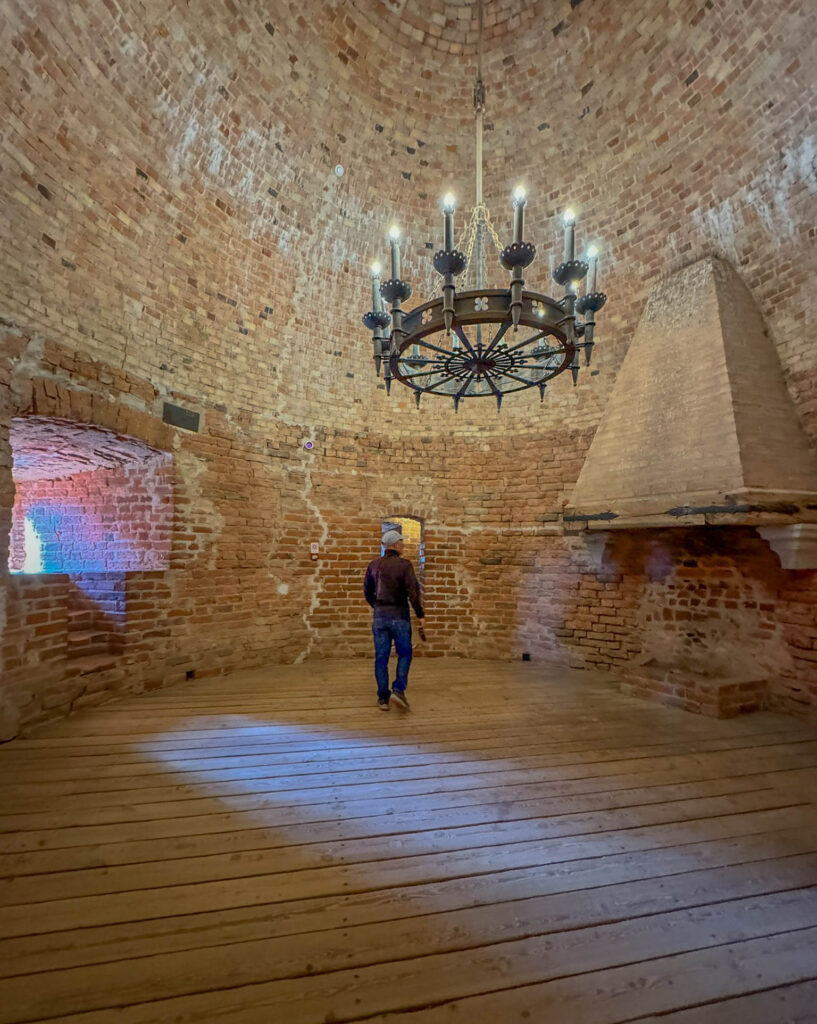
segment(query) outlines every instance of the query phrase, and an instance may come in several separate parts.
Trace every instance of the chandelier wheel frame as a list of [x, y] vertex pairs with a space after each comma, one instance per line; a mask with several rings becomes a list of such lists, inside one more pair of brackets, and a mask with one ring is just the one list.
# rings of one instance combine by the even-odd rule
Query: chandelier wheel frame
[[[522, 292], [518, 328], [513, 328], [509, 312], [512, 297], [510, 289], [481, 289], [458, 292], [453, 299], [453, 326], [450, 334], [445, 323], [445, 299], [438, 298], [417, 307], [405, 314], [400, 335], [393, 338], [388, 356], [389, 376], [415, 391], [415, 396], [429, 394], [454, 398], [457, 405], [462, 398], [492, 397], [500, 401], [502, 395], [537, 387], [542, 392], [546, 383], [572, 366], [580, 343], [570, 339], [561, 302], [543, 294], [527, 291]], [[485, 343], [473, 340], [464, 329], [495, 327], [495, 332]]]

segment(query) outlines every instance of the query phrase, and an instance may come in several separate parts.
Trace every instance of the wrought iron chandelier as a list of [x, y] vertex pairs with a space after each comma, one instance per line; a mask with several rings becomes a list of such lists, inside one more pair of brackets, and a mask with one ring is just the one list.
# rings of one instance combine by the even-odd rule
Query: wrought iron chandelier
[[[535, 260], [535, 245], [523, 239], [526, 196], [522, 187], [513, 193], [513, 241], [503, 248], [483, 199], [483, 133], [486, 92], [482, 74], [483, 0], [478, 0], [478, 62], [474, 98], [476, 133], [476, 201], [459, 249], [454, 244], [454, 197], [449, 194], [443, 200], [444, 231], [443, 248], [433, 255], [434, 277], [442, 282], [442, 295], [405, 312], [402, 306], [412, 295], [411, 285], [401, 277], [400, 230], [390, 229], [391, 277], [381, 282], [381, 267], [375, 263], [371, 269], [373, 308], [363, 316], [363, 324], [372, 331], [375, 368], [379, 377], [381, 369], [388, 394], [395, 379], [413, 390], [418, 408], [423, 395], [452, 397], [456, 412], [463, 398], [494, 397], [500, 410], [504, 395], [537, 386], [543, 401], [547, 382], [570, 368], [575, 386], [580, 368], [579, 350], [584, 349], [585, 364], [589, 366], [594, 341], [595, 315], [606, 302], [606, 295], [598, 289], [598, 248], [588, 247], [586, 260], [575, 258], [575, 216], [570, 209], [563, 214], [564, 234], [563, 261], [550, 272], [554, 281], [565, 290], [561, 300], [525, 289], [523, 271]], [[501, 266], [511, 274], [509, 288], [487, 288], [485, 282], [486, 248], [489, 242], [496, 248]], [[472, 267], [474, 288], [459, 290], [454, 281]], [[518, 339], [520, 328], [527, 336]], [[392, 306], [387, 312], [383, 299]]]

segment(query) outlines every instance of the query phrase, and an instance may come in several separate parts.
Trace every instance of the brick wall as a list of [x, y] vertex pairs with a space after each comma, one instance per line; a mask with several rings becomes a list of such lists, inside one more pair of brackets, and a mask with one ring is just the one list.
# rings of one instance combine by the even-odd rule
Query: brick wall
[[83, 668], [99, 669], [112, 667], [123, 652], [127, 622], [126, 613], [127, 576], [121, 572], [87, 572], [69, 574], [72, 585], [69, 597], [69, 621], [67, 637], [66, 659], [73, 662], [72, 668], [76, 668], [79, 661]]
[[[423, 435], [395, 441], [338, 430], [281, 427], [276, 440], [254, 441], [215, 411], [208, 412], [201, 434], [171, 430], [137, 414], [123, 418], [121, 405], [91, 402], [105, 426], [117, 417], [122, 432], [141, 430], [172, 448], [175, 437], [175, 515], [169, 567], [167, 571], [100, 574], [95, 595], [89, 578], [67, 577], [75, 612], [78, 596], [99, 606], [106, 581], [123, 580], [125, 596], [119, 610], [88, 622], [64, 643], [81, 664], [63, 665], [64, 699], [54, 712], [114, 693], [242, 667], [317, 657], [369, 655], [369, 613], [360, 593], [364, 565], [378, 553], [382, 522], [396, 511], [424, 520], [429, 641], [421, 654], [517, 658], [527, 651], [535, 660], [618, 669], [642, 653], [655, 625], [679, 637], [703, 628], [709, 637], [725, 634], [766, 652], [766, 664], [776, 668], [775, 700], [800, 711], [815, 704], [814, 668], [817, 598], [814, 573], [785, 573], [753, 529], [688, 530], [613, 534], [600, 570], [581, 538], [563, 535], [559, 518], [589, 442], [588, 432], [564, 429], [535, 437], [537, 459], [514, 438], [465, 441]], [[71, 374], [53, 377], [53, 397], [34, 379], [32, 414], [59, 415], [72, 405]], [[317, 562], [309, 557], [312, 542], [320, 544]], [[27, 640], [36, 654], [38, 639]]]
[[162, 573], [109, 573], [17, 575], [6, 578], [6, 619], [0, 646], [0, 741], [12, 738], [19, 730], [99, 702], [123, 692], [138, 692], [185, 676], [174, 668], [176, 663], [164, 640], [171, 634], [166, 621], [170, 596]]
[[62, 681], [68, 626], [68, 598], [70, 583], [67, 576], [8, 576], [5, 581], [6, 611], [4, 627], [0, 641], [0, 741], [12, 738], [23, 724], [39, 720], [57, 707], [67, 708], [59, 692]]
[[582, 667], [610, 669], [626, 679], [628, 664], [654, 659], [715, 677], [767, 678], [773, 706], [800, 713], [817, 712], [817, 571], [786, 571], [754, 528], [727, 528], [611, 532], [601, 567], [587, 551], [584, 540], [569, 537], [523, 538], [489, 547], [472, 577], [473, 608], [492, 626], [481, 631], [473, 650], [481, 656], [520, 657], [525, 650], [536, 658]]

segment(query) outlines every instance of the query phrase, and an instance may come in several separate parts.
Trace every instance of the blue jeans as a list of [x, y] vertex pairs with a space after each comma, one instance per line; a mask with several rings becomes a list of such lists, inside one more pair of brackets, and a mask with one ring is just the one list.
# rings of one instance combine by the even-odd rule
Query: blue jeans
[[375, 616], [372, 627], [375, 652], [375, 674], [379, 700], [388, 700], [390, 694], [388, 664], [393, 641], [397, 655], [397, 669], [393, 689], [397, 692], [405, 691], [408, 681], [408, 673], [412, 658], [411, 625], [409, 620], [398, 618], [383, 618]]

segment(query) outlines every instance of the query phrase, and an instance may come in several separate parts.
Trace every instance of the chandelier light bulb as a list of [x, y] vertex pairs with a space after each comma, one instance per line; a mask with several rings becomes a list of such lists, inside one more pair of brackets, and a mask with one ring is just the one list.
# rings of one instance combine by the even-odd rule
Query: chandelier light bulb
[[391, 276], [393, 280], [399, 280], [401, 276], [400, 239], [400, 228], [396, 225], [392, 225], [389, 231], [390, 246], [391, 252]]
[[444, 231], [444, 238], [443, 247], [445, 251], [452, 251], [454, 247], [453, 222], [454, 218], [455, 198], [453, 194], [449, 192], [443, 197]]
[[380, 262], [374, 262], [371, 266], [371, 272], [372, 276], [379, 277], [381, 273], [382, 269]]
[[563, 217], [563, 221], [565, 225], [571, 225], [575, 223], [576, 217], [575, 213], [570, 207], [564, 211]]
[[599, 249], [596, 245], [592, 245], [588, 247], [587, 254], [590, 259], [594, 259], [598, 257], [599, 253]]
[[513, 200], [517, 203], [524, 202], [526, 199], [526, 190], [522, 186], [518, 186], [514, 189], [513, 196]]

